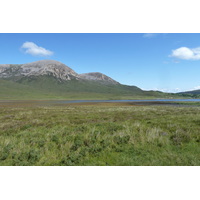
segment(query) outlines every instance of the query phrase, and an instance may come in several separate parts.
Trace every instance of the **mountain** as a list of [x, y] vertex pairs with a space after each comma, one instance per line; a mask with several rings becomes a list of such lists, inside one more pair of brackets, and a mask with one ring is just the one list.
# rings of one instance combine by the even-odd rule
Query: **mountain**
[[78, 75], [80, 76], [80, 78], [88, 80], [99, 81], [111, 84], [118, 84], [120, 83], [107, 76], [106, 75], [99, 72], [93, 72], [91, 73], [86, 73]]
[[19, 65], [8, 65], [10, 64], [4, 65], [0, 65], [0, 78], [5, 78], [3, 79], [10, 78], [14, 78], [14, 77], [19, 79], [23, 77], [37, 76], [50, 75], [54, 76], [55, 77], [59, 80], [62, 80], [67, 81], [65, 80], [79, 79], [79, 75], [73, 70], [67, 66], [57, 61], [51, 60], [40, 60], [42, 61], [38, 61], [30, 63]]
[[184, 97], [198, 98], [200, 98], [200, 90], [191, 90], [193, 91], [188, 91], [177, 93], [180, 95]]
[[123, 85], [106, 75], [99, 72], [96, 72], [80, 74], [76, 73], [74, 70], [62, 63], [54, 60], [43, 60], [24, 64], [4, 64], [0, 65], [0, 99], [122, 99], [145, 98], [167, 98], [168, 94], [160, 92], [150, 91], [144, 91], [139, 88], [135, 86], [131, 86]]
[[42, 61], [37, 61], [35, 62], [18, 65], [6, 64], [0, 65], [0, 78], [3, 79], [11, 79], [20, 80], [21, 78], [35, 76], [42, 76], [47, 75], [52, 76], [56, 78], [60, 81], [77, 80], [89, 80], [98, 81], [111, 84], [119, 84], [118, 82], [107, 76], [106, 75], [99, 72], [88, 73], [82, 74], [78, 74], [73, 70], [69, 67], [62, 63], [54, 60], [40, 60]]

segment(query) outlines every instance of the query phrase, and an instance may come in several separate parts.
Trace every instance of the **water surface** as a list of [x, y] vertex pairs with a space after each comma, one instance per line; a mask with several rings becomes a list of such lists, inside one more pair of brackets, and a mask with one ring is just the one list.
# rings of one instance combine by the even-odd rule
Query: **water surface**
[[94, 104], [99, 105], [102, 103], [117, 103], [122, 103], [119, 105], [161, 105], [180, 106], [195, 106], [193, 105], [180, 105], [179, 102], [200, 102], [200, 99], [146, 99], [144, 100], [0, 100], [0, 106], [3, 107], [22, 107], [41, 106], [61, 105], [68, 105], [72, 104], [77, 105], [87, 105]]
[[146, 99], [144, 100], [69, 100], [65, 101], [65, 100], [60, 101], [56, 101], [54, 102], [63, 103], [78, 103], [93, 102], [101, 102], [99, 103], [104, 102], [200, 102], [200, 99]]

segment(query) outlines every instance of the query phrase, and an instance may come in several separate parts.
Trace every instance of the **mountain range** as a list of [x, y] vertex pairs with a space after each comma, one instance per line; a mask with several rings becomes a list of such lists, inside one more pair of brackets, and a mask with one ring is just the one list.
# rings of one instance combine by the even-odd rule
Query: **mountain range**
[[34, 62], [30, 63], [24, 64], [19, 65], [7, 64], [0, 65], [0, 79], [11, 80], [19, 81], [25, 78], [44, 76], [51, 76], [55, 78], [60, 82], [75, 80], [88, 80], [99, 81], [110, 84], [118, 84], [118, 82], [103, 74], [98, 72], [90, 73], [79, 74], [64, 64], [60, 62], [53, 60], [43, 60]]
[[79, 99], [122, 99], [157, 98], [167, 98], [176, 97], [176, 95], [155, 91], [144, 91], [139, 88], [135, 86], [130, 86], [121, 84], [110, 77], [106, 75], [99, 72], [96, 72], [80, 74], [76, 73], [73, 69], [62, 63], [54, 60], [42, 60], [38, 61], [24, 64], [0, 64], [0, 100], [9, 99]]

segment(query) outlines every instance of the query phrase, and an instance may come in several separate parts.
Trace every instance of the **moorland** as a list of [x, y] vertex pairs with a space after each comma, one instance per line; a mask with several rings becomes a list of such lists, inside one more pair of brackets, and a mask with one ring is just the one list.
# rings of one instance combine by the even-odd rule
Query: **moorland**
[[99, 72], [94, 72], [79, 74], [69, 67], [64, 64], [54, 60], [43, 60], [35, 62], [22, 64], [0, 64], [0, 165], [10, 165], [14, 166], [29, 165], [39, 165], [43, 166], [54, 165], [76, 166], [81, 165], [145, 165], [200, 165], [200, 111], [199, 102], [164, 102], [144, 102], [107, 102], [55, 103], [55, 100], [92, 100], [99, 99], [104, 100], [115, 99], [157, 99], [200, 98], [198, 91], [187, 93], [174, 94], [157, 91], [145, 91], [135, 86], [124, 85], [118, 82], [106, 75]]
[[147, 105], [143, 104], [138, 105], [134, 103], [84, 103], [53, 105], [45, 105], [29, 103], [24, 104], [19, 102], [8, 104], [0, 104], [0, 165], [12, 166], [31, 165], [38, 166], [63, 166], [107, 166], [155, 166], [200, 165], [200, 108], [197, 103], [191, 103], [192, 105], [182, 103], [177, 105]]

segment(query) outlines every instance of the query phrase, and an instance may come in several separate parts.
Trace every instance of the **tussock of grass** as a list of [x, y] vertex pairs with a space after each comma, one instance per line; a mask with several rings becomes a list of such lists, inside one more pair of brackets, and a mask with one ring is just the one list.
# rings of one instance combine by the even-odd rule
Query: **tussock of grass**
[[91, 105], [46, 106], [12, 107], [0, 107], [0, 165], [100, 165], [200, 165], [200, 125], [200, 107], [181, 107], [159, 106], [114, 106], [111, 104]]

